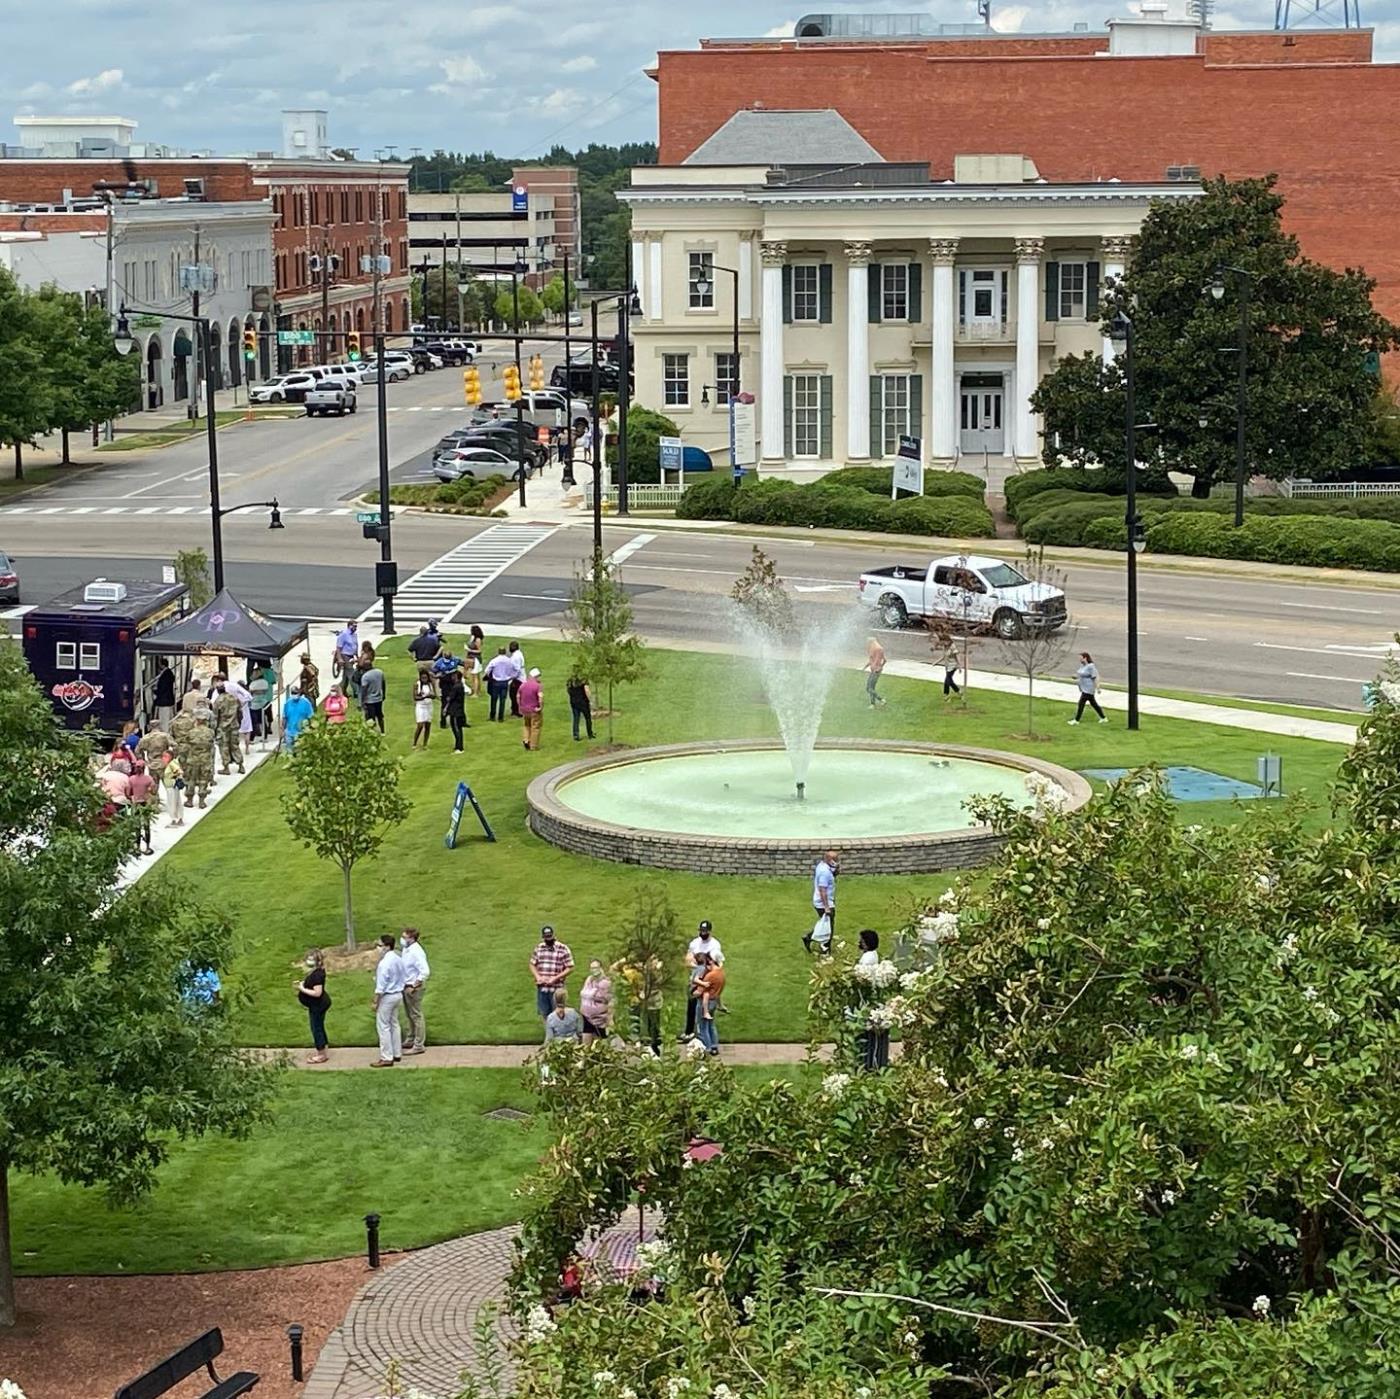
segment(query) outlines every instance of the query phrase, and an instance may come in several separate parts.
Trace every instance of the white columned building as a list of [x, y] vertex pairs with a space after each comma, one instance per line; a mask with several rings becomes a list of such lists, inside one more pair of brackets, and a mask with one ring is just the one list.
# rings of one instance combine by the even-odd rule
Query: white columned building
[[855, 241], [844, 244], [847, 267], [847, 445], [846, 460], [851, 463], [869, 462], [871, 447], [869, 401], [870, 356], [867, 293], [872, 252], [871, 243], [864, 241]]
[[[1103, 274], [1105, 286], [1109, 286], [1123, 277], [1132, 240], [1128, 238], [1107, 238], [1102, 241]], [[1105, 363], [1112, 363], [1116, 353], [1113, 341], [1109, 335], [1104, 335], [1102, 339], [1102, 355]]]
[[931, 375], [932, 380], [930, 437], [932, 458], [935, 464], [952, 466], [958, 454], [958, 412], [955, 367], [955, 313], [954, 272], [959, 240], [952, 238], [930, 239], [929, 248], [932, 264]]
[[786, 450], [784, 427], [784, 330], [783, 275], [786, 256], [786, 244], [778, 241], [763, 241], [760, 247], [762, 270], [761, 313], [761, 356], [760, 415], [761, 461], [770, 464], [784, 462]]

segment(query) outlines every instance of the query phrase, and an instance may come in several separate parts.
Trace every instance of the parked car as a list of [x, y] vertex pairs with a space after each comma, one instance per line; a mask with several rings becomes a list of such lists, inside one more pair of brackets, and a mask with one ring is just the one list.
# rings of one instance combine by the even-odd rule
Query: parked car
[[1067, 621], [1066, 597], [1061, 589], [1027, 579], [1016, 567], [1000, 559], [974, 555], [952, 555], [933, 560], [924, 569], [897, 565], [862, 573], [859, 582], [859, 601], [865, 606], [876, 610], [887, 627], [902, 627], [910, 620], [940, 618], [972, 630], [990, 630], [1004, 638], [1017, 638], [1030, 629], [1055, 630]]
[[[396, 360], [391, 352], [386, 352], [385, 359], [385, 381], [392, 382], [406, 380], [411, 377], [414, 371], [411, 359], [405, 360]], [[365, 362], [370, 378], [377, 381], [377, 363], [373, 358]]]
[[0, 550], [0, 600], [16, 604], [20, 602], [20, 584], [15, 559]]
[[492, 449], [476, 446], [467, 446], [449, 452], [434, 461], [433, 473], [439, 481], [450, 482], [464, 478], [483, 479], [493, 475], [500, 475], [509, 479], [519, 480], [519, 463]]
[[[593, 363], [574, 362], [567, 367], [561, 364], [555, 366], [551, 373], [550, 382], [554, 388], [562, 390], [567, 389], [571, 396], [578, 398], [591, 398], [593, 385]], [[599, 360], [598, 376], [600, 392], [615, 393], [619, 390], [620, 380], [617, 365]], [[634, 384], [636, 376], [629, 370], [629, 384]]]
[[503, 417], [507, 413], [513, 415], [518, 403], [523, 408], [525, 415], [547, 426], [563, 426], [580, 417], [591, 420], [591, 402], [565, 395], [560, 389], [524, 390], [520, 399], [503, 406]]
[[486, 446], [498, 451], [511, 460], [520, 460], [520, 446], [523, 440], [525, 461], [533, 469], [540, 469], [548, 462], [549, 449], [538, 442], [535, 425], [530, 423], [523, 424], [523, 432], [518, 432], [516, 422], [512, 419], [483, 424], [463, 431], [461, 445]]
[[249, 401], [255, 403], [301, 403], [309, 391], [317, 386], [318, 377], [305, 372], [295, 372], [273, 378], [249, 388]]
[[352, 414], [356, 413], [357, 401], [355, 388], [341, 376], [328, 376], [314, 389], [307, 393], [304, 400], [307, 417]]

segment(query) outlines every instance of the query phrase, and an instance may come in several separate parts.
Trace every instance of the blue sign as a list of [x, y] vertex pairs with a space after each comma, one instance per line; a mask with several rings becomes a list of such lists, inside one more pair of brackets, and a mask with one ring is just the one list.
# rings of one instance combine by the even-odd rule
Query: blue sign
[[512, 213], [523, 214], [528, 213], [528, 189], [522, 185], [515, 185], [512, 190]]
[[448, 830], [444, 842], [448, 849], [456, 848], [462, 816], [468, 802], [477, 816], [488, 842], [494, 843], [495, 839], [494, 833], [475, 795], [465, 781], [458, 783]]
[[680, 472], [683, 468], [683, 440], [678, 437], [663, 436], [659, 440], [659, 466], [662, 471], [670, 470]]

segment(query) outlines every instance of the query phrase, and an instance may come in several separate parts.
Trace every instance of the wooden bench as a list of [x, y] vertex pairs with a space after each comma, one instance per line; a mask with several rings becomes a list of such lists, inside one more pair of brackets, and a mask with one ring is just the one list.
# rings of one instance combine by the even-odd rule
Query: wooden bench
[[213, 1328], [137, 1378], [117, 1390], [114, 1399], [159, 1399], [201, 1368], [206, 1369], [215, 1386], [206, 1391], [201, 1399], [235, 1399], [253, 1389], [259, 1381], [259, 1375], [251, 1372], [241, 1372], [221, 1381], [212, 1361], [225, 1350], [221, 1329]]

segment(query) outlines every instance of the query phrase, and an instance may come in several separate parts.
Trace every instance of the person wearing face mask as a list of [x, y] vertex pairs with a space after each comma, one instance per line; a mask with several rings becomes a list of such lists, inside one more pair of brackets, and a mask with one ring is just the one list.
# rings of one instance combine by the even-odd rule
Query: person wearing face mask
[[683, 1043], [695, 1039], [697, 1030], [698, 1001], [693, 992], [694, 985], [703, 974], [707, 953], [715, 966], [723, 966], [724, 957], [720, 940], [714, 936], [710, 920], [702, 920], [698, 926], [697, 935], [690, 940], [685, 957], [692, 994], [688, 994], [684, 1032], [677, 1038]]
[[403, 1041], [403, 1053], [417, 1055], [426, 1051], [426, 1024], [422, 1006], [426, 982], [430, 975], [428, 960], [419, 940], [418, 929], [405, 926], [400, 936], [400, 955], [403, 962], [406, 980], [403, 993], [402, 1007], [408, 1022], [408, 1032]]
[[328, 1042], [325, 1029], [325, 1016], [332, 1002], [326, 988], [326, 977], [323, 953], [314, 947], [308, 952], [305, 960], [306, 974], [297, 985], [298, 1000], [308, 1011], [313, 1050], [306, 1062], [312, 1064], [326, 1063], [328, 1059], [327, 1050]]

